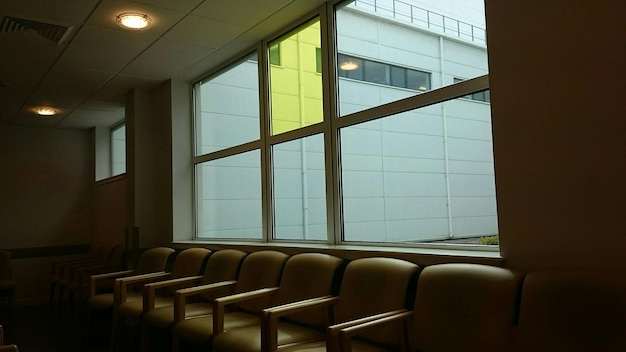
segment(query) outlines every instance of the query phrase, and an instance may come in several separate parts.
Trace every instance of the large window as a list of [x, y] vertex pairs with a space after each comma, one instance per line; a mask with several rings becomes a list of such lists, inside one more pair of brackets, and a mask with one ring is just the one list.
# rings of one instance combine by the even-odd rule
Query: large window
[[326, 19], [326, 10], [320, 9], [318, 16], [261, 43], [264, 50], [237, 61], [195, 85], [196, 187], [197, 238], [253, 239], [259, 241], [314, 241], [332, 244], [351, 243], [415, 246], [425, 243], [479, 244], [479, 238], [498, 234], [488, 84], [487, 50], [484, 38], [484, 12], [482, 1], [469, 1], [461, 7], [454, 1], [428, 1], [418, 7], [403, 0], [343, 2], [334, 6], [334, 19]]

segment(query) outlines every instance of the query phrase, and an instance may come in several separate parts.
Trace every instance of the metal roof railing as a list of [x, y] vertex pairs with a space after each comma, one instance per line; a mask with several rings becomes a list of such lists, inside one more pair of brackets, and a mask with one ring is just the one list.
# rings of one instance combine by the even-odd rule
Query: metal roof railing
[[473, 25], [432, 11], [416, 6], [400, 0], [355, 0], [350, 6], [374, 12], [383, 15], [391, 17], [400, 21], [406, 22], [444, 34], [484, 45], [486, 44], [486, 34], [485, 29]]

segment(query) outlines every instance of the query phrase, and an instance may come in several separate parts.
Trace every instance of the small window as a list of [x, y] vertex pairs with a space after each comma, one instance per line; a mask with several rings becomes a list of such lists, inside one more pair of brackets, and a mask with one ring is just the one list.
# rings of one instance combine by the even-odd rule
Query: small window
[[321, 48], [316, 48], [316, 73], [322, 74], [322, 55]]
[[[489, 90], [485, 90], [485, 91], [478, 92], [467, 95], [462, 98], [478, 101], [490, 103], [490, 95]], [[465, 79], [458, 78], [454, 78], [454, 83], [457, 83], [462, 81]]]
[[122, 174], [126, 172], [126, 140], [125, 123], [121, 123], [116, 125], [111, 128], [111, 176], [116, 176]]
[[269, 48], [269, 60], [271, 65], [281, 66], [281, 58], [280, 43], [275, 43], [274, 45], [270, 45]]

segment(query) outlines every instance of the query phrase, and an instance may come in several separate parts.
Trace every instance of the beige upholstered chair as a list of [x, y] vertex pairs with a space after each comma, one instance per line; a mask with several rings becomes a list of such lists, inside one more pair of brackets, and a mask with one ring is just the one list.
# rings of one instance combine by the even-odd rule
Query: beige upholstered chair
[[[159, 275], [164, 273], [169, 257], [176, 251], [168, 247], [157, 247], [145, 250], [140, 256], [135, 268], [127, 270], [115, 272], [94, 275], [90, 277], [90, 296], [87, 301], [88, 315], [87, 321], [89, 326], [89, 336], [93, 333], [92, 325], [96, 322], [101, 322], [104, 318], [108, 322], [107, 327], [111, 326], [110, 322], [114, 300], [114, 284], [116, 279], [126, 277], [133, 275]], [[127, 293], [126, 300], [136, 299], [140, 299], [142, 295], [142, 291], [131, 291]]]
[[523, 284], [520, 306], [517, 340], [517, 351], [566, 351], [570, 352], [597, 351], [609, 352], [626, 351], [626, 271], [569, 269], [528, 273]]
[[[232, 290], [232, 284], [237, 278], [242, 260], [246, 257], [247, 253], [239, 250], [231, 249], [225, 249], [212, 253], [208, 260], [202, 278], [187, 280], [186, 284], [192, 286], [222, 283], [225, 285], [224, 290], [216, 290], [204, 295], [200, 295], [196, 301], [192, 302], [188, 302], [183, 306], [186, 312], [181, 312], [185, 317], [189, 318], [194, 316], [207, 315], [212, 313], [212, 305], [211, 300], [217, 297], [229, 294]], [[171, 336], [170, 328], [174, 321], [174, 307], [173, 302], [167, 302], [167, 306], [163, 300], [161, 300], [160, 307], [146, 310], [143, 315], [142, 332], [142, 351], [149, 351], [149, 336], [150, 330], [156, 330], [160, 332], [159, 336]], [[148, 290], [147, 295], [153, 296], [156, 290], [180, 284], [179, 280], [167, 280], [162, 282], [146, 284], [145, 286]], [[170, 344], [169, 339], [165, 339], [166, 343]]]
[[20, 352], [15, 344], [8, 345], [4, 345], [4, 331], [2, 325], [0, 325], [0, 352]]
[[12, 276], [11, 259], [11, 252], [4, 250], [0, 250], [0, 297], [6, 298], [8, 307], [12, 307], [14, 291], [15, 289], [16, 283]]
[[[250, 253], [244, 259], [236, 282], [232, 284], [234, 288], [233, 293], [239, 293], [278, 286], [283, 267], [289, 256], [281, 252], [266, 250]], [[205, 293], [215, 289], [215, 284], [201, 286], [178, 290], [176, 294], [172, 347], [174, 352], [179, 350], [181, 340], [196, 345], [209, 345], [213, 335], [213, 316], [203, 316], [187, 319], [182, 312], [185, 308], [185, 301], [188, 296]], [[236, 308], [242, 312], [259, 312], [265, 307], [269, 306], [271, 302], [271, 297], [265, 296], [256, 299], [236, 304]], [[251, 319], [244, 319], [232, 322], [230, 328], [237, 326], [244, 326], [256, 323], [257, 319], [254, 315]]]
[[59, 292], [58, 300], [63, 301], [65, 292], [70, 293], [69, 289], [68, 289], [73, 280], [77, 277], [77, 272], [81, 271], [84, 272], [88, 272], [88, 270], [104, 269], [110, 265], [111, 259], [115, 252], [120, 246], [119, 244], [99, 244], [98, 249], [92, 260], [65, 265], [62, 265], [59, 279], [56, 284]]
[[431, 352], [446, 352], [467, 351], [506, 352], [511, 351], [516, 320], [516, 311], [523, 275], [504, 268], [475, 264], [440, 264], [426, 267], [419, 276], [413, 311], [387, 316], [380, 319], [337, 329], [329, 334], [329, 344], [342, 351], [367, 352], [397, 350], [371, 344], [367, 334], [384, 326], [395, 324], [398, 334], [408, 330], [405, 346], [410, 345], [410, 351]]
[[82, 266], [77, 267], [69, 271], [69, 280], [60, 283], [63, 287], [63, 289], [69, 293], [69, 300], [78, 303], [84, 303], [90, 296], [90, 281], [92, 276], [100, 274], [111, 273], [115, 273], [124, 269], [124, 258], [125, 248], [122, 246], [115, 246], [112, 251], [106, 263]]
[[69, 260], [53, 262], [51, 265], [51, 271], [49, 279], [50, 283], [50, 291], [49, 300], [51, 304], [54, 300], [58, 289], [58, 284], [61, 279], [64, 272], [64, 268], [68, 266], [74, 266], [78, 265], [91, 264], [95, 263], [97, 255], [101, 248], [101, 244], [92, 244], [89, 248], [86, 254], [81, 258]]
[[[343, 260], [334, 256], [318, 253], [305, 253], [292, 256], [286, 262], [277, 291], [264, 289], [216, 299], [213, 317], [213, 351], [220, 351], [225, 352], [241, 350], [260, 350], [261, 340], [260, 315], [249, 312], [224, 312], [224, 305], [240, 302], [261, 295], [273, 294], [272, 305], [280, 305], [316, 298], [328, 298], [333, 294], [332, 290]], [[327, 316], [324, 311], [318, 310], [290, 317], [292, 322], [308, 326], [323, 326], [328, 324]], [[232, 322], [243, 318], [256, 322], [255, 324], [247, 327], [239, 328], [228, 328]], [[249, 314], [254, 314], [254, 320], [249, 318]], [[226, 330], [222, 331], [225, 326]]]
[[[154, 309], [171, 303], [173, 294], [176, 288], [171, 286], [165, 288], [165, 292], [161, 292], [162, 296], [156, 296], [154, 291], [149, 295], [145, 285], [149, 283], [162, 282], [160, 281], [179, 279], [180, 288], [187, 285], [184, 280], [197, 280], [201, 279], [201, 274], [211, 251], [205, 248], [190, 248], [182, 251], [176, 256], [170, 272], [166, 273], [158, 274], [139, 275], [116, 279], [115, 296], [113, 311], [112, 338], [112, 349], [116, 351], [119, 347], [120, 338], [120, 329], [126, 320], [131, 319], [140, 322], [144, 311]], [[143, 285], [143, 292], [141, 296], [129, 298], [129, 288], [137, 285]]]
[[[241, 344], [231, 344], [227, 350], [232, 352], [251, 351], [309, 351], [326, 351], [326, 339], [325, 326], [308, 326], [293, 318], [294, 314], [300, 314], [311, 309], [322, 309], [335, 318], [331, 322], [335, 328], [355, 321], [364, 322], [377, 316], [394, 314], [407, 311], [407, 292], [413, 289], [418, 270], [418, 265], [399, 259], [375, 257], [352, 260], [347, 266], [344, 272], [338, 296], [324, 299], [316, 299], [274, 307], [264, 310], [261, 333], [261, 349], [257, 343], [245, 345]], [[398, 346], [402, 336], [392, 327], [383, 327], [369, 333], [367, 337], [369, 341], [373, 341], [380, 345]], [[331, 345], [329, 350], [334, 350]]]

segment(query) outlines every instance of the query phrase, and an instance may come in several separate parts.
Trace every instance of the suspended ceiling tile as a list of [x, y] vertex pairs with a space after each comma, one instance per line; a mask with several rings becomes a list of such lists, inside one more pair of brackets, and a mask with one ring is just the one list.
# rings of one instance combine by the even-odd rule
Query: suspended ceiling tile
[[179, 12], [187, 13], [204, 1], [205, 0], [130, 0], [133, 2], [160, 7], [168, 9]]
[[153, 79], [145, 77], [140, 77], [118, 74], [110, 80], [93, 95], [91, 97], [92, 100], [107, 101], [125, 103], [126, 99], [126, 96], [131, 89], [135, 88], [151, 90], [162, 84], [165, 80]]
[[121, 72], [125, 74], [152, 78], [164, 80], [174, 77], [180, 71], [210, 54], [213, 50], [208, 48], [189, 44], [171, 40], [161, 39], [138, 57]]
[[180, 22], [164, 35], [164, 38], [195, 45], [202, 46], [209, 48], [217, 48], [233, 40], [246, 31], [245, 27], [224, 22], [193, 15], [189, 15]]
[[85, 70], [90, 70], [115, 73], [123, 68], [136, 56], [146, 49], [154, 40], [153, 38], [139, 35], [131, 36], [124, 32], [95, 26], [85, 26], [73, 41], [71, 46], [65, 51], [59, 60], [59, 65]]
[[94, 126], [111, 126], [123, 120], [124, 116], [124, 108], [113, 111], [109, 110], [88, 109], [81, 108], [73, 111], [61, 120], [58, 124], [59, 127], [70, 128], [90, 128]]
[[229, 1], [206, 1], [195, 9], [192, 14], [211, 19], [217, 20], [247, 27], [253, 26], [268, 17], [281, 8], [292, 2], [294, 0], [267, 0], [263, 1], [253, 0], [231, 0]]

